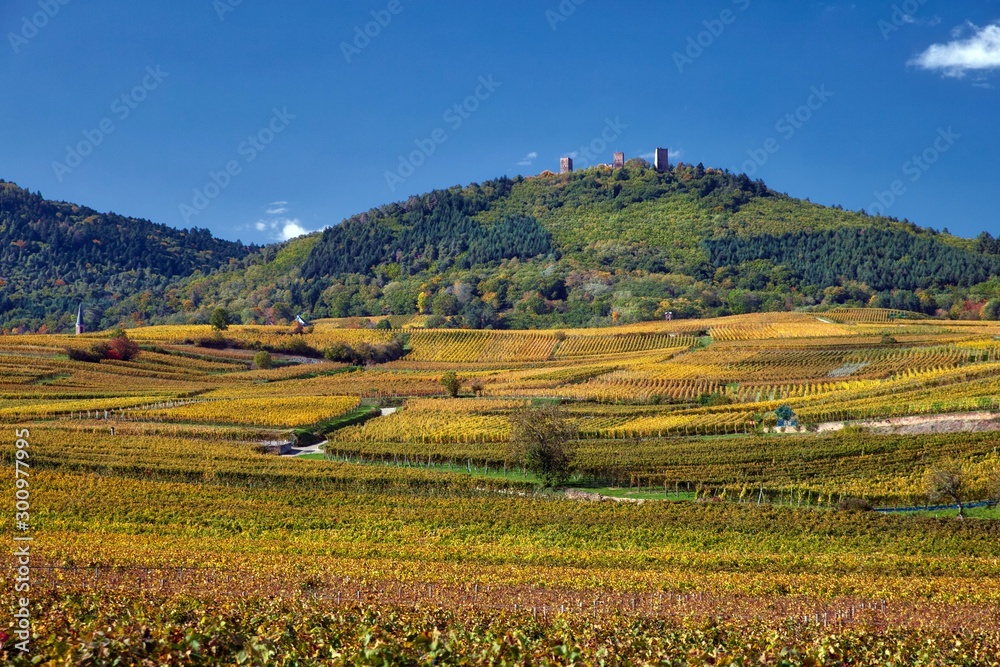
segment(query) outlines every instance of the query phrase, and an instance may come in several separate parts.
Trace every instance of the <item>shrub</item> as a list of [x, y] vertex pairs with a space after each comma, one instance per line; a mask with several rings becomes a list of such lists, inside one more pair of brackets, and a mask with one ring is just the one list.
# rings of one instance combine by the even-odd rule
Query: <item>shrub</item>
[[255, 354], [254, 359], [254, 363], [257, 368], [263, 370], [272, 368], [274, 364], [272, 356], [268, 351], [260, 351]]
[[1000, 320], [1000, 300], [996, 299], [991, 299], [983, 306], [980, 312], [980, 318], [983, 320], [993, 321]]
[[837, 507], [838, 511], [853, 512], [869, 512], [874, 511], [873, 505], [868, 501], [862, 498], [846, 498], [840, 501]]
[[129, 361], [135, 358], [139, 355], [140, 351], [138, 344], [130, 340], [125, 331], [120, 331], [107, 345], [105, 352], [105, 358], [125, 361]]
[[92, 363], [98, 363], [103, 360], [110, 359], [114, 360], [129, 361], [137, 357], [141, 351], [138, 345], [130, 339], [123, 330], [119, 329], [115, 333], [113, 338], [109, 341], [100, 341], [93, 343], [88, 350], [67, 348], [67, 355], [71, 360]]
[[274, 348], [270, 348], [275, 351], [309, 357], [320, 357], [324, 355], [318, 350], [312, 347], [301, 338], [297, 337], [292, 337], [282, 343]]
[[350, 347], [345, 343], [341, 341], [335, 341], [328, 346], [324, 351], [324, 356], [327, 360], [337, 362], [348, 362]]
[[380, 330], [391, 330], [392, 328], [391, 322], [387, 318], [383, 318], [375, 325], [375, 329]]
[[434, 314], [427, 318], [425, 322], [425, 328], [433, 329], [442, 328], [446, 324], [447, 320], [443, 315], [438, 314]]
[[462, 384], [454, 371], [449, 371], [443, 375], [440, 381], [447, 391], [452, 398], [458, 397]]
[[701, 394], [698, 399], [699, 406], [716, 406], [727, 405], [734, 402], [731, 398], [720, 393], [716, 392], [717, 393]]
[[242, 341], [235, 339], [225, 338], [221, 333], [217, 332], [210, 336], [197, 338], [194, 342], [197, 346], [215, 349], [225, 349], [230, 348], [241, 349], [245, 347]]
[[385, 344], [373, 345], [363, 342], [357, 344], [353, 347], [341, 341], [336, 341], [332, 343], [324, 350], [323, 355], [327, 360], [358, 365], [370, 363], [380, 364], [389, 362], [401, 358], [405, 353], [405, 336], [398, 335]]
[[90, 349], [85, 349], [67, 348], [66, 352], [70, 360], [91, 363], [97, 363], [104, 359], [105, 357], [103, 352], [95, 352], [94, 348], [98, 347], [98, 345], [103, 345], [103, 343], [93, 345]]

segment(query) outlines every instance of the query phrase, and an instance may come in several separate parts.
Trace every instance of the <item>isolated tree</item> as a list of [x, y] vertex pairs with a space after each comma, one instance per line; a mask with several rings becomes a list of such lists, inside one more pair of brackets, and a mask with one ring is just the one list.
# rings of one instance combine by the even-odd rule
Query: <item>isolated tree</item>
[[230, 323], [230, 317], [228, 312], [225, 308], [219, 307], [214, 310], [210, 319], [210, 323], [213, 328], [218, 331], [227, 330]]
[[440, 381], [448, 393], [452, 398], [456, 398], [458, 396], [461, 389], [462, 383], [458, 378], [454, 371], [449, 371], [443, 375]]
[[556, 405], [550, 405], [539, 408], [524, 408], [513, 412], [509, 418], [511, 430], [510, 443], [510, 456], [513, 460], [522, 462], [526, 470], [538, 476], [546, 486], [552, 487], [560, 485], [568, 479], [571, 468], [570, 442], [577, 437], [577, 429], [562, 408]]
[[476, 396], [481, 396], [484, 389], [484, 386], [481, 380], [477, 379], [472, 381], [470, 387], [473, 392]]
[[258, 369], [266, 370], [273, 367], [273, 359], [271, 354], [266, 351], [260, 351], [255, 354], [254, 359], [254, 363]]
[[786, 423], [790, 422], [795, 418], [795, 414], [793, 410], [789, 405], [785, 404], [778, 407], [775, 412], [775, 416], [780, 420]]
[[932, 502], [946, 499], [954, 501], [958, 505], [960, 519], [964, 519], [965, 475], [960, 464], [956, 462], [946, 462], [940, 466], [928, 470], [925, 474], [924, 483], [929, 498]]

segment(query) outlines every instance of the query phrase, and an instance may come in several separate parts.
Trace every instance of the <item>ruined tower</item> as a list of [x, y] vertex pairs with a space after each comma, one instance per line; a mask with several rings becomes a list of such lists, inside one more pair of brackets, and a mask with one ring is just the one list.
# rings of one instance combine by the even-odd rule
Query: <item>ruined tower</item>
[[613, 169], [620, 169], [624, 167], [625, 161], [625, 157], [623, 152], [615, 152], [613, 162]]
[[565, 174], [573, 172], [573, 159], [569, 157], [563, 157], [560, 161], [560, 173]]
[[78, 308], [78, 313], [75, 330], [77, 335], [82, 335], [85, 331], [85, 326], [83, 322], [82, 311], [82, 304], [80, 304]]
[[664, 148], [656, 148], [655, 153], [654, 164], [656, 171], [663, 172], [668, 171], [669, 167], [669, 156], [668, 149]]

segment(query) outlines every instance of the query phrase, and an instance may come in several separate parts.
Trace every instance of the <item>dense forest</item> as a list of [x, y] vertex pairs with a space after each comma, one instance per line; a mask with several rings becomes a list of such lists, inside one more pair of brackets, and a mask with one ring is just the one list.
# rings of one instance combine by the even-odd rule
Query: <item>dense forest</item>
[[489, 209], [491, 204], [508, 195], [513, 184], [508, 178], [468, 188], [462, 192], [439, 191], [353, 217], [325, 231], [303, 268], [303, 278], [315, 279], [352, 273], [366, 274], [383, 264], [394, 276], [418, 274], [435, 264], [441, 269], [457, 264], [465, 268], [497, 262], [515, 257], [525, 259], [546, 254], [552, 249], [550, 234], [532, 216], [508, 216], [491, 225], [485, 225], [474, 217]]
[[236, 322], [282, 324], [301, 312], [312, 318], [424, 314], [428, 326], [517, 328], [599, 326], [661, 318], [668, 312], [686, 318], [805, 308], [884, 306], [968, 319], [997, 311], [983, 306], [1000, 297], [1000, 242], [987, 232], [969, 240], [900, 220], [816, 205], [771, 190], [761, 181], [700, 165], [680, 164], [663, 173], [637, 158], [620, 169], [597, 167], [564, 175], [506, 178], [439, 190], [369, 210], [314, 234], [281, 244], [253, 247], [213, 238], [206, 229], [180, 230], [45, 199], [9, 183], [0, 184], [0, 331], [71, 330], [77, 302], [84, 301], [88, 325], [95, 327], [165, 322], [206, 322], [214, 308], [227, 307]]
[[706, 240], [706, 244], [713, 266], [737, 266], [753, 260], [763, 259], [788, 268], [804, 283], [820, 285], [834, 285], [846, 280], [862, 283], [877, 291], [898, 289], [912, 290], [953, 285], [967, 287], [983, 282], [1000, 273], [1000, 256], [973, 253], [938, 242], [931, 238], [891, 229], [868, 228], [788, 233], [779, 236], [763, 235], [748, 238], [733, 236]]
[[177, 229], [111, 213], [101, 214], [91, 209], [61, 202], [54, 202], [0, 180], [0, 316], [3, 322], [50, 320], [54, 314], [63, 327], [80, 302], [86, 302], [93, 313], [111, 308], [128, 295], [145, 294], [148, 300], [162, 294], [174, 281], [199, 273], [211, 273], [235, 260], [241, 260], [258, 249], [241, 244], [217, 239], [206, 229]]

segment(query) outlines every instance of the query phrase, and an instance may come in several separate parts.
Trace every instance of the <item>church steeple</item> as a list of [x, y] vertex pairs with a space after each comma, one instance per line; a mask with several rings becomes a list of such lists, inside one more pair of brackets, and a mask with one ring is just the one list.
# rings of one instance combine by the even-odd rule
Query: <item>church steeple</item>
[[85, 326], [83, 321], [82, 308], [82, 302], [78, 308], [78, 314], [76, 324], [76, 335], [82, 335], [85, 331]]

